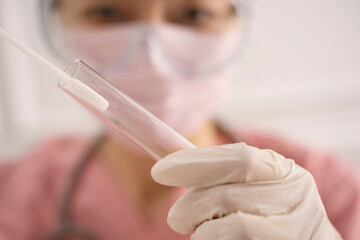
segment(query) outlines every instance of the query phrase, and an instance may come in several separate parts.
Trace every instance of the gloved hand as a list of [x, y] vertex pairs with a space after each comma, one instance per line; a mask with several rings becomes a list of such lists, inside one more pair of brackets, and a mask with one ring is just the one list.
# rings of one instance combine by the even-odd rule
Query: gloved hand
[[159, 183], [166, 185], [188, 188], [187, 192], [176, 202], [169, 212], [168, 217], [168, 223], [173, 230], [179, 233], [186, 234], [195, 231], [190, 239], [197, 240], [237, 240], [244, 239], [289, 240], [300, 240], [316, 239], [323, 240], [342, 239], [328, 219], [313, 178], [311, 174], [290, 160], [270, 150], [263, 150], [240, 143], [227, 145], [184, 150], [169, 155], [156, 163], [152, 169], [152, 177]]

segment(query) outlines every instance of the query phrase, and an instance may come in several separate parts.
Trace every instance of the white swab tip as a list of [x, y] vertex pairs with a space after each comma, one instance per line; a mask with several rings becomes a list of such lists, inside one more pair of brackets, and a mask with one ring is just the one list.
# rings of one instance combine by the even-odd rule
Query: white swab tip
[[82, 100], [92, 105], [98, 109], [99, 110], [103, 111], [107, 110], [109, 106], [109, 102], [102, 96], [94, 90], [79, 80], [68, 76], [66, 76], [62, 78], [66, 83], [63, 87]]

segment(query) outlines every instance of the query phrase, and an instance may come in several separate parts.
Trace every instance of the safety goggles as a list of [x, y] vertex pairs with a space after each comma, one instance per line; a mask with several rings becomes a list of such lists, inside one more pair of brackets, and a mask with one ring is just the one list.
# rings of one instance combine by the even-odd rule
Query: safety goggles
[[52, 50], [60, 57], [68, 62], [76, 58], [80, 58], [96, 68], [101, 69], [116, 66], [125, 67], [137, 60], [139, 55], [145, 54], [151, 63], [163, 68], [188, 76], [213, 72], [228, 66], [238, 58], [246, 30], [248, 4], [241, 0], [184, 0], [158, 1], [160, 4], [146, 5], [153, 1], [133, 0], [51, 0], [40, 0], [41, 12], [45, 35]]

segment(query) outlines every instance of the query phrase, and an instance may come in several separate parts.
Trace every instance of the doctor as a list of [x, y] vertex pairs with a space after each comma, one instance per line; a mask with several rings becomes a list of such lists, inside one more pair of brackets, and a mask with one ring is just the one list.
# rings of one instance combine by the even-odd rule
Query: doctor
[[217, 105], [229, 89], [247, 26], [247, 5], [241, 0], [60, 0], [40, 1], [45, 34], [51, 48], [57, 56], [67, 61], [80, 58], [92, 66], [114, 85], [132, 97], [147, 109], [199, 147], [192, 150], [183, 150], [169, 155], [155, 164], [151, 159], [136, 150], [108, 129], [99, 138], [92, 140], [77, 136], [61, 137], [44, 142], [24, 159], [0, 168], [0, 239], [190, 239], [200, 240], [277, 239], [343, 239], [360, 239], [360, 178], [340, 161], [329, 155], [302, 147], [277, 138], [241, 128], [234, 130], [218, 125], [213, 115]]

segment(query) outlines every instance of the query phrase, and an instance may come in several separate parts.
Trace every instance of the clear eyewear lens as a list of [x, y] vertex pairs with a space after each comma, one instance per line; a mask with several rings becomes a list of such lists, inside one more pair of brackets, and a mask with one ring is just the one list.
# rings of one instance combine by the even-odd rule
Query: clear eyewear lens
[[[244, 14], [242, 4], [237, 0], [203, 1], [207, 4], [177, 7], [175, 11], [170, 8], [164, 14], [164, 23], [153, 25], [151, 21], [138, 16], [135, 10], [129, 10], [130, 4], [123, 1], [113, 5], [106, 5], [101, 1], [95, 1], [87, 6], [78, 5], [71, 1], [63, 0], [50, 2], [44, 1], [43, 11], [45, 31], [51, 46], [60, 56], [66, 60], [77, 58], [82, 59], [98, 69], [115, 65], [123, 65], [135, 60], [140, 51], [147, 51], [153, 63], [157, 66], [188, 75], [209, 72], [225, 66], [236, 58], [240, 50], [244, 29]], [[71, 8], [67, 6], [67, 2], [72, 2]]]

